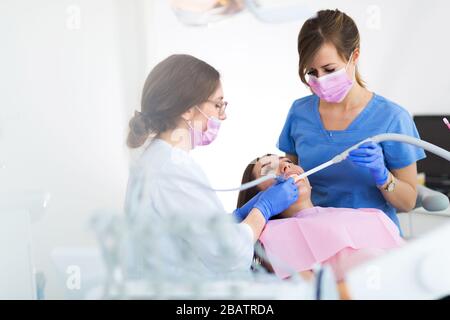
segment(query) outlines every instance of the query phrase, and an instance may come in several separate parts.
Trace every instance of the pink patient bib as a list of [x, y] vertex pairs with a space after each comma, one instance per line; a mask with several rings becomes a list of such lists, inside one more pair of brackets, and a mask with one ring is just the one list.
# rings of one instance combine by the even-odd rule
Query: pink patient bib
[[268, 221], [259, 239], [263, 246], [277, 276], [281, 278], [285, 278], [291, 275], [293, 271], [298, 272], [312, 269], [314, 263], [324, 263], [345, 248], [360, 249], [389, 249], [401, 246], [404, 242], [400, 235], [397, 227], [381, 210], [371, 209], [326, 208], [315, 207], [299, 211], [295, 217]]

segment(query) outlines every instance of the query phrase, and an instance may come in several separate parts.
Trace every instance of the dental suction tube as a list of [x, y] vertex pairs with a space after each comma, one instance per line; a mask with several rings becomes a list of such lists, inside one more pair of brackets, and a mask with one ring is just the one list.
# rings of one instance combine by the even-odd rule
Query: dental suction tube
[[416, 146], [424, 149], [428, 151], [449, 161], [450, 161], [450, 152], [444, 149], [425, 141], [421, 140], [417, 138], [405, 135], [399, 134], [387, 133], [389, 134], [381, 134], [367, 139], [346, 150], [337, 156], [341, 156], [343, 161], [347, 157], [349, 152], [357, 148], [362, 144], [368, 141], [372, 141], [378, 143], [386, 141], [392, 141], [401, 142]]
[[[401, 134], [388, 133], [386, 134], [380, 134], [364, 140], [347, 149], [330, 160], [299, 175], [299, 179], [303, 179], [310, 175], [342, 161], [346, 159], [350, 151], [358, 148], [362, 144], [366, 142], [371, 141], [378, 143], [386, 141], [393, 141], [405, 143], [422, 148], [450, 162], [450, 152], [442, 148], [417, 138]], [[230, 189], [212, 189], [215, 191], [240, 191], [248, 189], [270, 179], [275, 179], [277, 175], [271, 174], [260, 178], [244, 184], [239, 187]]]
[[221, 192], [236, 191], [240, 191], [252, 188], [253, 187], [258, 185], [259, 184], [268, 180], [277, 178], [278, 177], [274, 174], [269, 174], [265, 176], [264, 176], [244, 184], [236, 188], [224, 189], [212, 189], [215, 191]]

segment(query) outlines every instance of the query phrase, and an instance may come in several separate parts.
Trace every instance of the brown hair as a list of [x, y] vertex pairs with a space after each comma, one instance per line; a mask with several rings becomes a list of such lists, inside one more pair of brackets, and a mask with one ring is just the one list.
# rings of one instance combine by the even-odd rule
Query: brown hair
[[[253, 187], [239, 192], [237, 203], [237, 208], [241, 207], [245, 204], [257, 194], [261, 191], [256, 186]], [[244, 171], [242, 178], [241, 184], [243, 184], [251, 181], [255, 179], [256, 178], [253, 174], [253, 170], [257, 161], [259, 161], [261, 157], [260, 156], [249, 163]], [[273, 154], [267, 154], [263, 156], [273, 156]]]
[[[237, 205], [236, 207], [239, 208], [246, 204], [248, 201], [258, 194], [262, 190], [259, 190], [257, 186], [244, 190], [240, 191], [238, 196]], [[253, 170], [256, 163], [260, 160], [260, 156], [249, 163], [245, 169], [243, 175], [241, 183], [242, 184], [252, 181], [256, 178], [253, 174]], [[270, 273], [274, 273], [274, 270], [270, 262], [265, 258], [260, 257], [257, 251], [255, 250], [253, 259], [254, 259], [254, 265], [260, 265]], [[261, 244], [257, 242], [254, 246], [260, 246], [260, 250], [264, 250]], [[273, 154], [267, 154], [264, 156], [273, 156]], [[257, 270], [256, 266], [251, 269]], [[271, 218], [276, 220], [277, 216]]]
[[146, 79], [142, 94], [141, 105], [141, 112], [136, 111], [134, 115], [129, 122], [130, 129], [127, 140], [127, 145], [131, 148], [136, 148], [142, 146], [150, 135], [157, 135], [168, 130], [176, 128], [181, 115], [190, 108], [206, 101], [215, 91], [218, 87], [220, 82], [220, 75], [217, 70], [205, 62], [189, 55], [179, 54], [170, 56], [156, 65], [152, 70]]
[[[303, 25], [298, 36], [299, 70], [299, 75], [301, 80], [304, 84], [308, 85], [306, 78], [307, 67], [312, 61], [314, 56], [324, 43], [329, 42], [335, 46], [340, 57], [346, 61], [348, 61], [352, 52], [356, 49], [360, 47], [360, 37], [358, 29], [354, 21], [346, 14], [337, 9], [335, 10], [320, 10], [317, 15], [307, 20]], [[357, 83], [364, 88], [365, 84], [356, 66], [355, 76]]]

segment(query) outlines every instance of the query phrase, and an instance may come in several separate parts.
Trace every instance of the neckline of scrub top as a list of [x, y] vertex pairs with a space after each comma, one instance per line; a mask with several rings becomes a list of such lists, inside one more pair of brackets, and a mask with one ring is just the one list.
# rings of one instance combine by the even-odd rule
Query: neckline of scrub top
[[375, 92], [372, 92], [372, 96], [371, 98], [363, 109], [349, 125], [346, 129], [342, 130], [326, 130], [322, 121], [319, 110], [320, 98], [315, 95], [314, 110], [319, 127], [323, 134], [327, 137], [328, 141], [332, 142], [333, 141], [332, 137], [333, 133], [344, 133], [354, 131], [357, 124], [362, 121], [363, 117], [369, 110], [374, 105], [373, 103], [376, 97], [377, 96]]

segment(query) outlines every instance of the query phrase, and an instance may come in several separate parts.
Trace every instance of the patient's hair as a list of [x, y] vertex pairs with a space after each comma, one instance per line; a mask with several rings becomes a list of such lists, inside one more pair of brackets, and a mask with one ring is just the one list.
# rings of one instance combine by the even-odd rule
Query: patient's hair
[[156, 65], [149, 74], [147, 78], [143, 89], [141, 103], [141, 111], [136, 111], [134, 115], [129, 122], [130, 129], [127, 140], [127, 145], [131, 148], [136, 148], [142, 146], [150, 135], [157, 135], [168, 130], [175, 129], [179, 120], [181, 115], [193, 106], [198, 105], [206, 101], [218, 88], [220, 81], [220, 75], [217, 70], [205, 62], [189, 55], [179, 54], [170, 56]]
[[[240, 208], [261, 191], [256, 186], [253, 187], [246, 190], [240, 191], [237, 202], [237, 208]], [[253, 171], [255, 164], [259, 161], [260, 157], [258, 157], [249, 163], [244, 171], [242, 178], [241, 184], [243, 184], [251, 181], [256, 179], [257, 178], [253, 175]], [[273, 154], [267, 154], [264, 156], [273, 156]]]
[[[333, 10], [321, 10], [313, 17], [307, 20], [303, 25], [299, 33], [298, 38], [299, 68], [299, 75], [301, 80], [304, 84], [308, 85], [306, 78], [307, 69], [317, 52], [324, 43], [329, 42], [335, 46], [340, 57], [346, 61], [348, 61], [352, 52], [357, 48], [360, 48], [360, 35], [357, 27], [352, 18], [337, 9]], [[365, 88], [365, 84], [357, 68], [356, 69], [355, 76], [358, 84]]]

